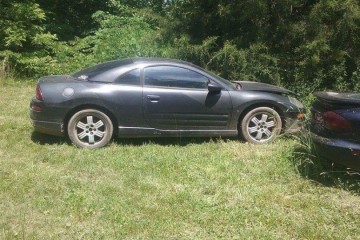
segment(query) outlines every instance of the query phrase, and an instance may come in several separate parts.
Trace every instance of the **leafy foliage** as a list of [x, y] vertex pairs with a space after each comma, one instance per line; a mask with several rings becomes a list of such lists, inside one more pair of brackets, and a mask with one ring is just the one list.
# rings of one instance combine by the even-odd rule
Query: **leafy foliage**
[[5, 65], [14, 69], [20, 75], [36, 76], [47, 74], [70, 72], [88, 65], [113, 59], [138, 56], [151, 56], [177, 58], [190, 61], [216, 72], [225, 78], [258, 81], [285, 86], [305, 96], [316, 90], [330, 89], [342, 91], [359, 90], [360, 62], [360, 4], [358, 0], [305, 0], [286, 0], [275, 1], [271, 0], [241, 1], [174, 0], [168, 1], [159, 0], [143, 1], [123, 0], [93, 1], [54, 1], [50, 2], [42, 0], [2, 0], [0, 11], [0, 59]]
[[253, 44], [248, 48], [239, 50], [235, 45], [229, 42], [225, 42], [223, 48], [216, 52], [209, 62], [209, 66], [212, 66], [213, 69], [217, 69], [218, 72], [224, 74], [224, 77], [231, 79], [258, 81], [274, 84], [280, 84], [280, 76], [277, 63], [278, 59], [270, 54], [267, 47], [263, 44]]
[[51, 47], [53, 46], [56, 36], [46, 31], [42, 23], [45, 18], [45, 13], [34, 0], [17, 1], [9, 0], [2, 1], [2, 6], [0, 10], [0, 58], [3, 58], [3, 63], [7, 62], [16, 66], [15, 67], [25, 73], [32, 73], [38, 69], [36, 67], [41, 61], [42, 65], [48, 61]]

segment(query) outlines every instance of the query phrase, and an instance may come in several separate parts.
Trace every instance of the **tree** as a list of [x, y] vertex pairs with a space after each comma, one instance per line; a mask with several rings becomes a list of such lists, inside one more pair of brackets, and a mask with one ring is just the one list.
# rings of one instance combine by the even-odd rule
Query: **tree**
[[56, 36], [47, 32], [42, 24], [45, 19], [45, 13], [34, 0], [5, 0], [1, 2], [0, 15], [0, 57], [4, 59], [12, 65], [18, 64], [22, 66], [23, 73], [27, 72], [31, 73], [31, 65], [37, 62], [44, 62], [48, 59], [48, 55], [53, 43], [56, 39]]
[[95, 12], [100, 11], [111, 11], [107, 0], [103, 1], [93, 0], [50, 0], [52, 1], [44, 0], [38, 0], [36, 1], [46, 14], [46, 18], [43, 22], [45, 28], [49, 31], [57, 35], [60, 40], [71, 40], [75, 37], [84, 37], [90, 34], [90, 32], [96, 30], [97, 26], [95, 22], [93, 21], [92, 16]]

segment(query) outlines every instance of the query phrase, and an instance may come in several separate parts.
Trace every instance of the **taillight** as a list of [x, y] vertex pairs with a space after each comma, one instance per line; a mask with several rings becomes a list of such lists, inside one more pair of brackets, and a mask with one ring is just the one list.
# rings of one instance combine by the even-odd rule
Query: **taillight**
[[39, 100], [44, 101], [43, 95], [41, 89], [39, 85], [37, 85], [35, 93], [36, 95], [36, 99]]
[[323, 126], [331, 130], [341, 132], [339, 131], [343, 131], [348, 132], [353, 130], [353, 127], [351, 123], [340, 115], [335, 112], [330, 111], [328, 112], [323, 113]]
[[352, 154], [355, 156], [360, 156], [360, 150], [353, 150], [355, 149], [351, 150]]
[[32, 107], [32, 110], [36, 112], [41, 112], [42, 109], [41, 106], [35, 105], [35, 103]]

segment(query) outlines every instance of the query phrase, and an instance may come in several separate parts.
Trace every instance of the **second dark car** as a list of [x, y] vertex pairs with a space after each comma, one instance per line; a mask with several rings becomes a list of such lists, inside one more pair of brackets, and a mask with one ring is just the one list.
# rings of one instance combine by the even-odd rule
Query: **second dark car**
[[197, 66], [183, 61], [151, 58], [135, 58], [113, 61], [93, 66], [72, 75], [50, 76], [39, 79], [36, 91], [36, 95], [30, 103], [31, 117], [35, 130], [44, 133], [58, 135], [68, 135], [72, 142], [79, 147], [94, 148], [101, 147], [107, 144], [113, 135], [124, 137], [181, 136], [235, 136], [240, 135], [247, 141], [254, 143], [265, 143], [272, 140], [280, 133], [297, 131], [302, 125], [303, 105], [296, 99], [291, 91], [271, 85], [253, 82], [238, 81], [232, 82], [226, 80]]
[[317, 100], [313, 103], [312, 110], [312, 123], [311, 128], [313, 144], [317, 154], [326, 159], [353, 169], [360, 170], [360, 93], [318, 92], [314, 94]]

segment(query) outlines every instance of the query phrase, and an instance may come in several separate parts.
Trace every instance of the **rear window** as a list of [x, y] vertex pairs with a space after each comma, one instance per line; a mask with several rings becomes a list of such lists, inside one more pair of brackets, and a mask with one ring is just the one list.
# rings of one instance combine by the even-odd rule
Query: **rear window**
[[100, 74], [115, 68], [131, 64], [134, 62], [130, 59], [126, 59], [122, 60], [117, 60], [104, 63], [95, 65], [91, 67], [84, 69], [73, 74], [71, 75], [75, 78], [78, 78], [84, 80], [88, 80], [93, 78]]

